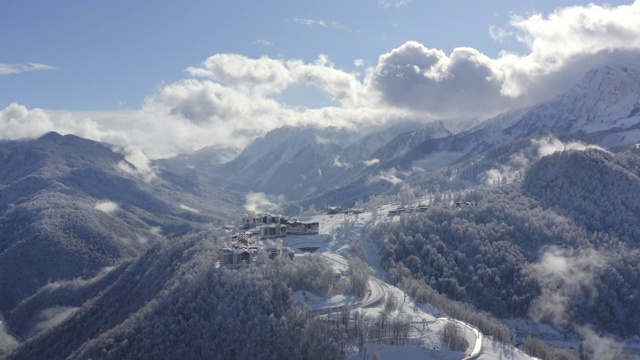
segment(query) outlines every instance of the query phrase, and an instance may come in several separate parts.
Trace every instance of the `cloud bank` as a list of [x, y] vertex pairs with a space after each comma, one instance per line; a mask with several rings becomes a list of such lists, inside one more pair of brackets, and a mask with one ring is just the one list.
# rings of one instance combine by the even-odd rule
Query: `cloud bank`
[[[526, 53], [519, 54], [506, 50], [493, 58], [471, 47], [459, 47], [448, 53], [414, 41], [409, 41], [380, 56], [376, 64], [365, 68], [364, 63], [372, 63], [358, 58], [353, 71], [337, 68], [325, 54], [313, 61], [264, 57], [252, 58], [239, 54], [214, 54], [199, 64], [187, 68], [185, 79], [159, 86], [136, 111], [77, 112], [28, 109], [16, 103], [0, 110], [0, 137], [4, 139], [32, 138], [53, 130], [111, 143], [125, 149], [128, 145], [139, 149], [149, 158], [162, 158], [212, 145], [242, 148], [255, 138], [284, 125], [331, 126], [366, 129], [403, 119], [421, 120], [427, 122], [439, 119], [483, 119], [504, 111], [546, 100], [577, 82], [590, 68], [607, 63], [624, 62], [634, 67], [640, 52], [640, 2], [616, 7], [593, 5], [561, 8], [550, 14], [535, 14], [528, 17], [513, 16], [505, 26], [488, 29], [497, 41], [512, 37], [526, 46]], [[280, 99], [288, 92], [311, 86], [332, 99], [332, 105], [315, 108], [288, 105]], [[41, 64], [13, 65], [1, 64], [0, 74], [51, 68]], [[337, 27], [341, 25], [310, 19], [298, 19], [298, 23], [306, 26]], [[405, 3], [382, 1], [380, 5]]]

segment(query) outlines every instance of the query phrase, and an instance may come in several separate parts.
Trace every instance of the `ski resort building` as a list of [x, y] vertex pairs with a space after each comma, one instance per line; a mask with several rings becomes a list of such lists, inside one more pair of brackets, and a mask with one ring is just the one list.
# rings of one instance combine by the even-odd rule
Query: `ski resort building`
[[[235, 268], [258, 262], [261, 254], [265, 254], [268, 258], [273, 259], [279, 256], [284, 256], [293, 259], [295, 254], [291, 248], [278, 245], [274, 245], [264, 246], [260, 240], [256, 241], [251, 237], [251, 233], [243, 233], [232, 236], [231, 246], [219, 250], [219, 262], [221, 267]], [[278, 228], [278, 225], [273, 228]]]
[[312, 235], [319, 234], [319, 222], [308, 223], [304, 223], [295, 221], [297, 222], [289, 222], [287, 225], [287, 234], [306, 235]]
[[225, 248], [221, 249], [219, 253], [220, 257], [220, 266], [229, 267], [238, 267], [243, 265], [247, 265], [256, 261], [258, 253], [258, 247], [238, 247], [236, 248]]
[[280, 224], [284, 218], [268, 214], [265, 214], [254, 217], [249, 217], [243, 218], [243, 227], [246, 229], [263, 226], [263, 225], [276, 224]]
[[271, 239], [279, 237], [284, 237], [288, 234], [288, 229], [287, 225], [281, 224], [270, 224], [268, 225], [262, 225], [260, 228], [260, 238], [264, 239], [266, 238]]
[[243, 219], [243, 229], [259, 228], [260, 239], [271, 239], [280, 237], [284, 237], [288, 235], [312, 235], [319, 234], [319, 222], [304, 223], [294, 219], [266, 214], [258, 216]]

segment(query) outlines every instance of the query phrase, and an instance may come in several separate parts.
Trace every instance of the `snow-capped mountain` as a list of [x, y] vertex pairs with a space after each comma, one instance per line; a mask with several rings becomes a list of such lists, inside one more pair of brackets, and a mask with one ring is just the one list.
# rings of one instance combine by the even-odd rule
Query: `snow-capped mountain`
[[368, 193], [390, 188], [413, 176], [431, 172], [472, 159], [497, 145], [507, 144], [515, 140], [554, 134], [567, 139], [589, 140], [602, 146], [609, 147], [640, 139], [640, 70], [631, 66], [605, 66], [591, 70], [580, 82], [567, 91], [546, 102], [523, 109], [509, 112], [488, 120], [465, 132], [449, 136], [426, 139], [421, 142], [411, 142], [405, 133], [388, 144], [405, 144], [402, 152], [386, 151], [387, 147], [382, 147], [376, 155], [382, 161], [365, 169], [349, 183], [344, 183], [337, 189], [323, 192], [320, 196], [306, 200], [312, 202], [327, 199], [347, 202], [366, 197]]
[[[432, 138], [447, 136], [451, 134], [441, 123], [435, 123], [425, 126], [415, 122], [404, 122], [364, 135], [359, 131], [330, 127], [323, 129], [311, 127], [285, 127], [274, 130], [250, 144], [236, 159], [219, 167], [213, 183], [233, 190], [263, 192], [275, 195], [285, 195], [287, 199], [294, 200], [310, 196], [348, 181], [367, 168], [381, 161], [377, 156], [390, 157], [378, 151], [386, 145], [391, 157], [406, 152], [407, 146]], [[393, 142], [400, 135], [401, 141]]]
[[522, 119], [512, 127], [506, 129], [506, 133], [519, 137], [535, 135], [546, 133], [569, 133], [582, 132], [589, 133], [616, 128], [624, 129], [640, 122], [640, 69], [636, 66], [604, 66], [589, 71], [581, 81], [564, 93], [543, 104], [532, 107]]
[[[361, 131], [334, 128], [298, 127], [285, 127], [276, 129], [257, 139], [232, 160], [222, 164], [218, 159], [219, 153], [199, 152], [177, 162], [184, 169], [187, 162], [199, 159], [193, 170], [180, 172], [175, 166], [166, 167], [195, 181], [205, 181], [214, 185], [241, 192], [262, 192], [277, 196], [284, 195], [289, 202], [303, 200], [308, 205], [316, 201], [323, 203], [338, 201], [345, 204], [392, 187], [413, 176], [431, 172], [472, 159], [497, 145], [507, 144], [515, 140], [551, 134], [594, 142], [607, 147], [640, 139], [640, 130], [633, 127], [640, 122], [640, 71], [637, 66], [601, 66], [591, 71], [572, 88], [546, 102], [523, 109], [508, 112], [487, 120], [462, 133], [452, 134], [444, 122], [421, 124], [417, 122], [404, 122], [363, 135]], [[490, 166], [490, 159], [484, 159], [484, 167]]]

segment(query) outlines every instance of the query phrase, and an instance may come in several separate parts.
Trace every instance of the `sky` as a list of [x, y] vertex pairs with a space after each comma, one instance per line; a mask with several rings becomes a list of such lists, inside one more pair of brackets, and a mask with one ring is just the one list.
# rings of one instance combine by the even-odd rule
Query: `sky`
[[485, 0], [420, 1], [414, 0], [301, 1], [297, 0], [268, 1], [68, 0], [4, 0], [0, 2], [0, 139], [34, 138], [51, 130], [115, 144], [124, 152], [158, 159], [212, 145], [242, 148], [256, 137], [283, 125], [311, 125], [366, 129], [403, 120], [455, 122], [470, 119], [485, 119], [506, 111], [535, 104], [566, 90], [594, 66], [615, 62], [633, 63], [640, 59], [640, 2], [532, 1]]

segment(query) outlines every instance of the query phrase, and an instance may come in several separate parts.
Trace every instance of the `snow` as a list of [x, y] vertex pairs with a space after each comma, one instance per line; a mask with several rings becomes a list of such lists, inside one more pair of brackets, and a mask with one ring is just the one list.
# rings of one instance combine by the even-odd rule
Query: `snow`
[[[375, 224], [371, 211], [359, 214], [317, 215], [298, 219], [303, 222], [320, 222], [320, 235], [296, 235], [283, 238], [283, 244], [293, 249], [298, 256], [303, 254], [302, 247], [310, 246], [319, 247], [315, 252], [327, 258], [337, 272], [344, 271], [347, 267], [351, 244], [355, 235], [359, 235], [367, 255], [367, 259], [373, 274], [369, 282], [370, 292], [362, 299], [351, 296], [337, 295], [326, 299], [310, 292], [298, 291], [294, 293], [294, 304], [303, 308], [309, 308], [319, 315], [325, 309], [346, 306], [352, 309], [358, 308], [365, 316], [375, 317], [385, 310], [385, 301], [393, 296], [397, 305], [394, 311], [388, 311], [389, 316], [395, 318], [402, 316], [408, 318], [410, 323], [410, 330], [407, 344], [400, 345], [369, 343], [365, 354], [359, 351], [354, 339], [349, 345], [346, 359], [362, 359], [364, 354], [368, 360], [374, 353], [378, 353], [381, 359], [399, 358], [404, 359], [502, 359], [521, 360], [533, 359], [517, 349], [509, 347], [485, 337], [475, 328], [458, 320], [446, 318], [442, 312], [430, 305], [417, 303], [400, 289], [385, 282], [387, 275], [381, 264], [380, 257], [377, 247], [368, 236], [369, 231]], [[439, 330], [450, 321], [456, 322], [463, 330], [470, 345], [466, 351], [462, 352], [449, 350], [441, 341]], [[380, 217], [385, 217], [388, 211], [399, 206], [395, 204], [377, 208]], [[348, 221], [350, 231], [343, 231]]]

